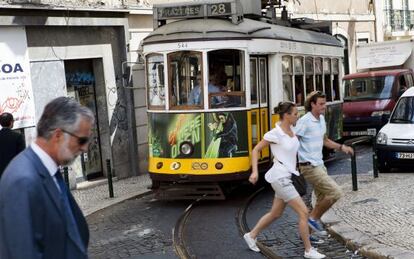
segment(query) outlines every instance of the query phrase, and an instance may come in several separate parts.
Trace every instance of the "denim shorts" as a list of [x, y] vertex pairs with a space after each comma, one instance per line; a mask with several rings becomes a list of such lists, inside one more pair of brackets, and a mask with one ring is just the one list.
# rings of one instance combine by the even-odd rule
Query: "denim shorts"
[[291, 180], [290, 177], [285, 177], [277, 179], [275, 182], [270, 183], [275, 192], [275, 198], [277, 198], [281, 199], [285, 202], [288, 202], [293, 199], [297, 197], [299, 197], [299, 193], [298, 193], [293, 185]]

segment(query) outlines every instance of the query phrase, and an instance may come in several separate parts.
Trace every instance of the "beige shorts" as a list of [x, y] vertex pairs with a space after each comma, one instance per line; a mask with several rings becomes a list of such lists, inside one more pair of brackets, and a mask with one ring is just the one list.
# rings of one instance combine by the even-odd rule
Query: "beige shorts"
[[328, 176], [326, 167], [322, 165], [318, 166], [307, 165], [305, 166], [299, 166], [300, 170], [307, 182], [313, 185], [314, 191], [317, 198], [317, 202], [318, 202], [325, 198], [331, 199], [334, 203], [341, 198], [343, 194], [341, 189], [335, 181], [329, 176]]
[[285, 177], [277, 179], [275, 182], [270, 183], [275, 192], [275, 198], [283, 199], [282, 200], [286, 203], [293, 199], [297, 197], [299, 197], [299, 195], [292, 183], [290, 177]]

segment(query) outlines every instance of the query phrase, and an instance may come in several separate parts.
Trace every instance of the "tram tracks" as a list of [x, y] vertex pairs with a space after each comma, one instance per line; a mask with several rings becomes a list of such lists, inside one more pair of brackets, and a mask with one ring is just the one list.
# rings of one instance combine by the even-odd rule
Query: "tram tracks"
[[196, 200], [192, 203], [185, 209], [183, 213], [177, 221], [174, 228], [173, 229], [172, 233], [173, 239], [173, 246], [176, 253], [181, 259], [191, 259], [196, 258], [195, 255], [192, 255], [189, 250], [187, 246], [185, 241], [184, 234], [185, 229], [187, 220], [190, 215], [192, 211], [194, 206], [197, 204], [207, 196], [207, 193], [200, 198]]
[[[239, 231], [242, 236], [246, 233], [250, 231], [250, 229], [248, 226], [246, 217], [247, 211], [252, 201], [261, 193], [265, 190], [265, 187], [262, 187], [248, 197], [245, 202], [240, 208], [237, 215], [237, 223], [239, 230]], [[280, 257], [274, 253], [274, 252], [261, 242], [257, 241], [256, 243], [262, 254], [267, 258], [278, 259], [282, 259], [282, 257]]]
[[[191, 259], [198, 257], [192, 253], [186, 241], [185, 233], [187, 225], [187, 222], [195, 207], [202, 201], [204, 197], [195, 201], [188, 206], [184, 211], [177, 221], [174, 227], [173, 232], [173, 246], [176, 253], [180, 259]], [[245, 233], [250, 231], [246, 218], [248, 209], [250, 205], [256, 197], [264, 191], [266, 187], [261, 187], [249, 196], [242, 204], [239, 208], [236, 214], [236, 224], [239, 232], [242, 237]], [[277, 255], [270, 249], [265, 245], [262, 242], [258, 241], [257, 244], [262, 254], [267, 258], [279, 259], [283, 258]]]

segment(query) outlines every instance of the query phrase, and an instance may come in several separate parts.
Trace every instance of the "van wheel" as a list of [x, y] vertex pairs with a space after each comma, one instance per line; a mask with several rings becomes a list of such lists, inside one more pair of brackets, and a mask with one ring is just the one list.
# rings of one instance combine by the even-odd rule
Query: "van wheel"
[[390, 172], [390, 167], [384, 163], [378, 163], [378, 168], [377, 168], [380, 173], [385, 173]]

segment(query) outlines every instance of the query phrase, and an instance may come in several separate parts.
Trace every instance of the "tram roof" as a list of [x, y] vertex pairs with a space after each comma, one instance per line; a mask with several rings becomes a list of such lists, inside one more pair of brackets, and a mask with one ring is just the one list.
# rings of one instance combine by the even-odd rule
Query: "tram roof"
[[181, 41], [206, 41], [230, 39], [248, 40], [255, 38], [272, 39], [285, 40], [334, 46], [343, 47], [337, 39], [330, 35], [324, 33], [320, 33], [308, 30], [282, 26], [245, 18], [240, 24], [234, 24], [228, 19], [210, 19], [191, 19], [175, 21], [162, 26], [158, 28], [147, 36], [143, 41], [143, 45]]

